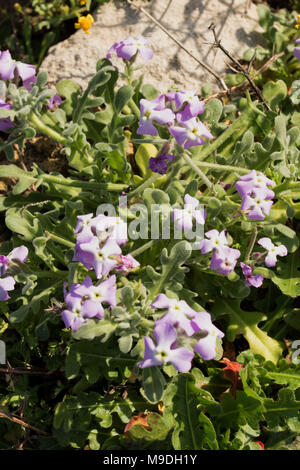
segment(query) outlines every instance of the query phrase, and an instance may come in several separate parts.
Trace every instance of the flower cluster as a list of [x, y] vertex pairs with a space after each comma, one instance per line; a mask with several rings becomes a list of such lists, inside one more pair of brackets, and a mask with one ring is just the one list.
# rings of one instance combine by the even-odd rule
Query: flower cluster
[[258, 173], [253, 169], [249, 174], [242, 176], [235, 185], [236, 190], [242, 199], [242, 203], [241, 210], [248, 212], [249, 219], [254, 220], [264, 220], [265, 215], [269, 215], [270, 210], [273, 203], [272, 199], [274, 198], [275, 194], [268, 186], [274, 186], [275, 182], [268, 178], [262, 173]]
[[145, 134], [155, 136], [159, 135], [155, 124], [163, 125], [167, 126], [170, 133], [175, 139], [178, 145], [182, 145], [185, 149], [196, 146], [205, 144], [205, 139], [209, 139], [213, 137], [206, 126], [196, 117], [204, 111], [204, 104], [196, 95], [196, 91], [186, 91], [182, 90], [177, 92], [172, 92], [160, 95], [152, 100], [141, 99], [140, 104], [140, 120], [137, 134]]
[[17, 266], [16, 262], [23, 263], [27, 261], [28, 255], [28, 248], [22, 245], [12, 250], [7, 256], [3, 255], [0, 255], [0, 300], [5, 301], [9, 299], [8, 291], [14, 290], [15, 284], [15, 280], [13, 276], [5, 274], [13, 273]]
[[238, 259], [241, 254], [239, 250], [228, 247], [228, 242], [224, 231], [218, 232], [215, 228], [205, 233], [205, 238], [200, 243], [201, 254], [206, 254], [212, 252], [213, 254], [210, 265], [210, 269], [214, 270], [219, 273], [225, 275], [232, 273], [234, 269]]
[[[151, 338], [144, 337], [145, 349], [144, 360], [140, 362], [139, 367], [143, 368], [171, 363], [179, 372], [187, 372], [191, 367], [191, 362], [194, 356], [194, 352], [198, 353], [206, 360], [214, 359], [216, 355], [216, 337], [222, 338], [224, 334], [212, 324], [210, 315], [206, 312], [197, 312], [190, 307], [185, 301], [169, 298], [164, 294], [159, 294], [151, 308], [167, 309], [166, 314], [156, 322], [154, 330], [154, 336], [157, 342], [156, 346]], [[180, 343], [186, 343], [188, 338], [190, 347], [193, 347], [193, 351], [188, 348], [180, 346]]]
[[[100, 214], [95, 217], [91, 213], [83, 215], [77, 217], [78, 221], [74, 232], [76, 236], [73, 261], [79, 261], [89, 270], [94, 270], [97, 278], [100, 279], [108, 275], [113, 268], [118, 273], [125, 275], [140, 265], [131, 255], [122, 255], [122, 251], [120, 247], [127, 243], [127, 224], [119, 217], [112, 217]], [[115, 295], [116, 291], [116, 276], [112, 275], [101, 283], [94, 286], [90, 277], [86, 277], [82, 284], [72, 284], [68, 293], [65, 291], [65, 301], [67, 305], [67, 309], [63, 312], [62, 317], [66, 327], [75, 331], [86, 321], [85, 318], [89, 318], [96, 317], [102, 320], [104, 313], [102, 302], [105, 302], [112, 306], [116, 305]]]
[[110, 59], [114, 51], [118, 57], [128, 61], [132, 59], [133, 60], [136, 56], [138, 52], [142, 59], [146, 61], [151, 60], [153, 56], [153, 52], [151, 48], [148, 47], [149, 41], [145, 38], [140, 36], [136, 39], [129, 37], [121, 41], [115, 42], [108, 51], [106, 58]]
[[[294, 49], [293, 54], [299, 61], [300, 59], [300, 47], [298, 46], [297, 45]], [[300, 44], [300, 38], [296, 40], [296, 44]]]
[[91, 278], [87, 276], [81, 284], [73, 283], [70, 288], [69, 292], [65, 292], [65, 303], [67, 304], [67, 308], [62, 313], [62, 317], [66, 327], [76, 331], [80, 326], [86, 322], [86, 318], [94, 318], [102, 319], [104, 315], [104, 309], [102, 304], [105, 303], [111, 306], [116, 306], [116, 276], [112, 275], [106, 280], [94, 286]]

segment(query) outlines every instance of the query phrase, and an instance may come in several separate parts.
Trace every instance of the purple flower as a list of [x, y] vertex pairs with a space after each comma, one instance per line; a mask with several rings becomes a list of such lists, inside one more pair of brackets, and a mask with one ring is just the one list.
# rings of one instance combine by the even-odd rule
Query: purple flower
[[199, 201], [195, 198], [191, 197], [190, 195], [186, 194], [184, 198], [184, 209], [173, 209], [173, 218], [174, 222], [176, 222], [178, 226], [185, 230], [191, 230], [193, 226], [193, 219], [195, 219], [198, 224], [205, 225], [206, 213], [203, 209], [196, 209], [199, 205]]
[[[8, 130], [9, 128], [13, 128], [14, 126], [11, 121], [9, 117], [7, 118], [1, 118], [0, 121], [0, 131], [4, 132]], [[12, 106], [10, 104], [6, 104], [3, 100], [0, 99], [0, 108], [9, 109], [7, 110], [12, 109]]]
[[118, 42], [116, 42], [112, 45], [107, 54], [106, 58], [110, 59], [113, 52], [116, 52], [117, 56], [126, 60], [129, 60], [135, 56], [139, 51], [139, 53], [143, 60], [147, 61], [151, 60], [153, 56], [153, 52], [151, 48], [147, 47], [149, 42], [145, 37], [140, 36], [136, 39], [130, 37]]
[[191, 362], [194, 356], [194, 353], [186, 348], [182, 347], [176, 348], [176, 342], [177, 336], [175, 328], [171, 324], [163, 323], [156, 326], [154, 330], [154, 334], [157, 344], [156, 346], [151, 338], [145, 337], [144, 338], [145, 347], [144, 360], [140, 362], [139, 367], [144, 368], [154, 366], [159, 366], [170, 363], [180, 372], [188, 372], [191, 367]]
[[12, 276], [8, 276], [4, 278], [0, 278], [0, 301], [5, 301], [9, 299], [10, 298], [7, 292], [8, 291], [14, 290], [15, 282], [14, 278]]
[[277, 260], [277, 256], [286, 256], [288, 253], [286, 246], [282, 244], [278, 246], [275, 246], [272, 242], [270, 238], [265, 237], [260, 239], [257, 243], [267, 250], [267, 255], [265, 259], [265, 262], [266, 266], [270, 267], [274, 267], [276, 264]]
[[165, 294], [159, 294], [152, 306], [152, 308], [164, 309], [168, 309], [167, 313], [160, 319], [155, 324], [169, 323], [176, 327], [182, 328], [189, 337], [195, 332], [191, 324], [191, 319], [196, 316], [197, 312], [190, 307], [185, 301], [172, 298], [168, 298]]
[[256, 170], [253, 170], [248, 174], [240, 177], [239, 181], [235, 185], [236, 190], [242, 198], [247, 195], [251, 195], [252, 191], [258, 188], [266, 190], [266, 199], [270, 199], [274, 198], [274, 192], [266, 187], [269, 186], [274, 186], [275, 182], [267, 177], [262, 173], [257, 174]]
[[141, 115], [140, 118], [139, 127], [137, 130], [137, 134], [145, 134], [155, 136], [159, 135], [157, 130], [153, 123], [154, 122], [162, 125], [166, 124], [170, 125], [174, 121], [175, 117], [174, 113], [169, 109], [165, 108], [165, 99], [163, 95], [150, 101], [145, 99], [140, 99], [140, 111]]
[[251, 195], [246, 194], [242, 201], [241, 210], [248, 211], [249, 219], [254, 220], [264, 220], [265, 215], [269, 215], [270, 211], [273, 201], [267, 199], [270, 194], [270, 189], [257, 188], [252, 190]]
[[28, 248], [23, 245], [13, 249], [7, 256], [1, 255], [0, 258], [0, 275], [4, 275], [6, 272], [8, 267], [13, 261], [17, 261], [22, 263], [26, 262], [26, 261], [28, 257]]
[[95, 286], [93, 285], [92, 280], [87, 276], [82, 283], [83, 284], [73, 283], [69, 291], [65, 293], [65, 301], [67, 305], [67, 309], [62, 312], [62, 317], [66, 327], [76, 331], [82, 324], [86, 322], [85, 318], [92, 318], [94, 317], [102, 319], [104, 315], [104, 309], [102, 303], [107, 303], [111, 306], [116, 306], [116, 278], [114, 275], [103, 282]]
[[[99, 239], [97, 237], [93, 237], [93, 239], [87, 243], [83, 243], [80, 245], [80, 249], [82, 256], [80, 260], [89, 270], [91, 265], [94, 270], [95, 270], [96, 276], [99, 279], [109, 273], [118, 263], [116, 259], [112, 258], [121, 254], [121, 249], [114, 240], [108, 239], [103, 245], [99, 243]], [[85, 263], [85, 259], [86, 253], [88, 256], [87, 261], [87, 266]], [[89, 255], [92, 255], [92, 261], [90, 256]]]
[[[294, 56], [299, 60], [300, 60], [300, 47], [295, 47], [293, 53]], [[296, 44], [299, 44], [300, 42], [300, 38], [296, 40]]]
[[216, 229], [213, 229], [205, 233], [205, 237], [207, 237], [207, 239], [205, 239], [201, 240], [199, 248], [201, 249], [201, 253], [203, 254], [207, 254], [208, 252], [215, 251], [219, 251], [228, 246], [228, 244], [225, 233], [225, 229], [219, 233]]
[[136, 260], [129, 254], [125, 256], [124, 255], [120, 255], [120, 263], [119, 265], [115, 267], [116, 271], [123, 274], [124, 275], [128, 274], [130, 271], [140, 266], [140, 263]]
[[264, 277], [261, 275], [253, 275], [253, 269], [249, 266], [241, 262], [240, 265], [242, 269], [242, 271], [245, 277], [245, 285], [248, 287], [252, 286], [256, 288], [260, 287], [262, 285]]
[[168, 168], [168, 162], [172, 162], [176, 157], [175, 155], [166, 154], [162, 154], [157, 157], [153, 157], [149, 159], [149, 169], [150, 169], [154, 172], [161, 174], [165, 174], [167, 172]]
[[33, 65], [23, 63], [18, 61], [14, 61], [11, 57], [11, 53], [8, 50], [0, 52], [0, 77], [4, 80], [10, 80], [14, 78], [15, 74], [22, 79], [24, 85], [29, 85], [30, 81], [34, 81], [36, 67]]
[[214, 326], [211, 320], [210, 314], [206, 312], [198, 312], [196, 318], [191, 322], [195, 332], [206, 331], [208, 335], [199, 340], [194, 349], [194, 351], [200, 354], [204, 360], [211, 360], [215, 358], [216, 354], [216, 338], [224, 338], [224, 333]]
[[51, 109], [56, 105], [58, 105], [58, 106], [62, 103], [62, 99], [61, 99], [60, 95], [56, 94], [52, 96], [49, 101], [48, 108]]
[[174, 98], [178, 110], [180, 110], [185, 103], [186, 105], [183, 110], [180, 111], [179, 116], [180, 121], [186, 121], [197, 116], [198, 115], [204, 113], [204, 102], [199, 100], [196, 94], [196, 91], [188, 90], [186, 91], [182, 90], [175, 93]]
[[193, 118], [186, 121], [180, 120], [180, 126], [174, 125], [171, 127], [169, 127], [169, 131], [175, 138], [179, 146], [184, 144], [185, 149], [192, 147], [192, 146], [203, 145], [205, 142], [204, 138], [210, 139], [214, 137], [212, 135], [203, 123], [195, 118]]
[[215, 251], [211, 260], [210, 269], [214, 270], [219, 273], [225, 275], [230, 274], [234, 270], [237, 260], [240, 256], [240, 251], [236, 249], [233, 249], [225, 245], [220, 251]]
[[114, 241], [121, 246], [127, 243], [128, 239], [127, 234], [127, 223], [123, 221], [122, 217], [110, 217], [103, 214], [98, 214], [92, 222], [92, 227], [94, 227], [97, 235], [100, 240], [105, 240], [108, 238]]
[[67, 304], [68, 308], [62, 312], [62, 318], [65, 324], [65, 328], [70, 328], [74, 331], [77, 331], [78, 328], [86, 322], [83, 315], [84, 315], [82, 308], [81, 297], [76, 295], [69, 295]]

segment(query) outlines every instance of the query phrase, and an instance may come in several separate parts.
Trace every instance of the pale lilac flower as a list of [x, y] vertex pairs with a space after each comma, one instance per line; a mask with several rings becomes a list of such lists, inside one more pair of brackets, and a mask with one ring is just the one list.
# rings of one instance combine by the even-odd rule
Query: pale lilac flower
[[153, 53], [152, 49], [148, 47], [149, 41], [145, 38], [140, 36], [136, 39], [130, 37], [118, 42], [116, 42], [112, 45], [107, 54], [106, 58], [110, 59], [113, 52], [116, 52], [117, 56], [126, 60], [130, 60], [132, 58], [138, 53], [139, 53], [143, 60], [148, 61], [152, 59]]
[[205, 125], [200, 121], [194, 118], [184, 121], [180, 120], [180, 126], [174, 125], [171, 127], [169, 127], [169, 131], [174, 137], [179, 145], [184, 145], [185, 149], [189, 148], [193, 146], [203, 145], [205, 142], [204, 138], [208, 139], [213, 138], [212, 134], [209, 131]]
[[7, 256], [1, 255], [0, 258], [0, 275], [4, 275], [6, 272], [8, 267], [13, 261], [17, 261], [22, 263], [26, 262], [26, 261], [28, 257], [28, 248], [23, 245], [13, 249]]
[[225, 230], [219, 232], [215, 229], [213, 229], [205, 233], [205, 237], [208, 237], [205, 239], [201, 240], [199, 248], [200, 248], [202, 254], [206, 254], [212, 251], [219, 251], [228, 246], [228, 244], [225, 233]]
[[[293, 53], [294, 56], [299, 60], [300, 60], [300, 47], [295, 47]], [[300, 42], [300, 38], [296, 40], [296, 44], [299, 44]]]
[[0, 301], [5, 301], [9, 299], [10, 298], [7, 291], [15, 290], [14, 289], [15, 285], [15, 281], [13, 277], [12, 276], [8, 276], [4, 278], [0, 278]]
[[179, 119], [182, 121], [185, 121], [195, 117], [200, 114], [204, 113], [204, 102], [199, 100], [198, 96], [196, 95], [196, 91], [190, 90], [185, 91], [183, 90], [175, 93], [174, 96], [174, 100], [179, 111], [185, 103], [186, 105], [183, 110], [180, 111], [180, 115]]
[[143, 368], [155, 366], [159, 366], [170, 363], [180, 372], [188, 372], [191, 367], [191, 362], [194, 356], [194, 353], [188, 349], [183, 347], [176, 348], [176, 344], [177, 334], [175, 329], [171, 324], [163, 323], [156, 326], [154, 330], [154, 334], [157, 344], [156, 346], [151, 338], [145, 337], [144, 338], [145, 347], [144, 360], [139, 363], [139, 367]]
[[157, 157], [153, 157], [149, 159], [149, 169], [150, 169], [154, 172], [161, 174], [165, 174], [167, 172], [168, 168], [168, 162], [172, 162], [176, 157], [175, 155], [166, 154], [162, 154]]
[[85, 278], [81, 285], [77, 285], [74, 290], [74, 294], [81, 296], [82, 302], [82, 312], [83, 316], [90, 318], [95, 317], [102, 319], [104, 315], [104, 309], [102, 303], [107, 303], [111, 306], [116, 306], [116, 276], [114, 275], [97, 285], [94, 286], [92, 281], [90, 277]]
[[212, 323], [210, 314], [206, 312], [198, 312], [198, 314], [192, 322], [195, 333], [202, 331], [207, 332], [207, 336], [199, 340], [194, 349], [194, 351], [200, 354], [204, 360], [211, 360], [215, 358], [216, 354], [216, 338], [224, 338], [224, 333], [216, 327]]
[[277, 260], [277, 256], [286, 256], [288, 253], [286, 246], [282, 244], [278, 246], [275, 246], [272, 242], [270, 238], [265, 237], [260, 239], [257, 243], [267, 250], [267, 255], [265, 259], [265, 262], [266, 266], [270, 267], [274, 267], [276, 264]]
[[267, 188], [267, 186], [274, 186], [275, 182], [267, 177], [261, 172], [257, 174], [256, 170], [252, 170], [249, 174], [241, 176], [235, 185], [236, 190], [242, 198], [247, 195], [251, 195], [252, 191], [257, 188], [264, 189], [266, 190], [266, 199], [272, 199], [275, 195], [273, 191]]
[[176, 327], [183, 329], [188, 336], [191, 336], [194, 332], [193, 328], [191, 324], [191, 319], [197, 315], [197, 312], [190, 307], [185, 301], [172, 298], [168, 298], [165, 294], [159, 294], [156, 299], [151, 306], [153, 308], [164, 309], [168, 309], [166, 314], [160, 319], [155, 323], [159, 325], [159, 324], [163, 323], [169, 323]]
[[173, 221], [180, 227], [185, 230], [191, 230], [193, 226], [193, 219], [195, 219], [198, 224], [204, 225], [206, 217], [206, 211], [202, 209], [197, 209], [200, 203], [197, 199], [190, 196], [190, 195], [186, 194], [184, 198], [184, 209], [173, 209]]
[[161, 96], [150, 101], [145, 99], [140, 99], [140, 111], [141, 115], [140, 118], [139, 127], [137, 130], [137, 134], [145, 134], [154, 136], [158, 136], [158, 132], [154, 124], [155, 122], [162, 125], [166, 124], [170, 125], [174, 121], [175, 117], [174, 113], [169, 109], [165, 108], [165, 99], [163, 95]]
[[84, 258], [85, 254], [92, 255], [92, 263], [89, 256], [87, 266], [90, 270], [90, 263], [95, 271], [96, 275], [98, 279], [104, 276], [110, 272], [118, 263], [116, 259], [112, 258], [121, 254], [121, 250], [117, 243], [113, 240], [109, 239], [108, 238], [104, 245], [100, 245], [98, 237], [94, 237], [91, 241], [87, 243], [83, 243], [80, 245], [80, 249], [83, 256], [80, 261], [85, 265]]
[[[5, 132], [9, 129], [14, 127], [14, 125], [12, 123], [10, 118], [9, 117], [7, 118], [1, 118], [0, 121], [0, 131]], [[3, 100], [0, 99], [0, 108], [8, 109], [12, 109], [12, 107], [10, 104], [6, 104]]]
[[62, 99], [61, 99], [60, 95], [56, 94], [52, 96], [49, 100], [48, 108], [51, 109], [56, 105], [58, 106], [62, 103]]
[[127, 223], [120, 217], [114, 217], [106, 216], [102, 214], [97, 215], [92, 222], [92, 231], [94, 227], [97, 235], [100, 240], [105, 240], [108, 238], [115, 241], [119, 245], [121, 246], [127, 243], [128, 239], [127, 232]]
[[116, 271], [123, 274], [124, 275], [128, 274], [130, 271], [140, 266], [140, 263], [129, 254], [125, 256], [124, 255], [120, 255], [120, 264], [115, 267]]
[[241, 254], [239, 250], [224, 246], [221, 251], [215, 251], [211, 260], [210, 269], [214, 270], [220, 274], [227, 275], [231, 273], [234, 269], [238, 259]]
[[78, 328], [86, 322], [82, 308], [81, 297], [75, 295], [73, 296], [69, 296], [67, 304], [67, 309], [62, 312], [62, 318], [65, 324], [65, 328], [70, 328], [74, 331], [77, 331]]
[[242, 202], [241, 209], [248, 212], [249, 219], [254, 220], [264, 220], [265, 215], [269, 215], [270, 211], [273, 201], [267, 199], [269, 196], [269, 189], [262, 189], [258, 188], [252, 190], [251, 195], [247, 195], [243, 198]]
[[87, 276], [81, 284], [75, 283], [71, 285], [69, 292], [65, 292], [65, 301], [67, 305], [67, 309], [62, 312], [62, 317], [66, 327], [76, 331], [80, 326], [86, 322], [86, 318], [94, 318], [102, 319], [104, 315], [104, 309], [102, 303], [106, 303], [112, 306], [116, 306], [116, 278], [114, 275], [103, 282], [95, 286], [93, 285], [92, 280]]
[[245, 277], [245, 285], [248, 287], [252, 286], [256, 288], [260, 287], [262, 285], [264, 278], [262, 275], [253, 275], [253, 268], [241, 262], [240, 265], [242, 269], [242, 271]]
[[33, 65], [27, 64], [17, 61], [13, 60], [9, 51], [5, 49], [5, 51], [0, 52], [0, 77], [4, 80], [10, 80], [14, 78], [16, 73], [16, 77], [21, 77], [23, 83], [28, 84], [30, 80], [34, 81], [36, 67]]

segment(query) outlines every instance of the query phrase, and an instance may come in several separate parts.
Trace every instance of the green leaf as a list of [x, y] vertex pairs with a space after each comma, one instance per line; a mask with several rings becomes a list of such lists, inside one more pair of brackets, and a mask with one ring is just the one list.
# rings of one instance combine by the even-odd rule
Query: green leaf
[[77, 331], [72, 333], [73, 337], [76, 339], [86, 339], [91, 340], [97, 337], [102, 337], [101, 342], [105, 342], [112, 336], [116, 329], [118, 325], [111, 322], [111, 321], [103, 319], [99, 320], [87, 319], [87, 322], [80, 327]]
[[278, 400], [274, 401], [273, 399], [269, 398], [264, 399], [264, 404], [266, 411], [265, 415], [269, 426], [274, 427], [279, 425], [284, 422], [294, 418], [299, 418], [300, 405], [300, 401], [296, 401], [294, 392], [290, 389], [280, 389], [278, 395]]
[[159, 368], [160, 367], [148, 367], [142, 370], [142, 381], [144, 394], [146, 399], [151, 403], [156, 403], [161, 400], [163, 393], [164, 387], [166, 382]]
[[272, 282], [276, 284], [285, 295], [289, 296], [294, 298], [300, 295], [300, 260], [298, 250], [297, 252], [292, 254], [293, 255], [288, 256], [287, 260], [279, 260], [277, 264], [277, 271], [276, 273], [272, 271], [271, 276]]
[[33, 169], [30, 173], [21, 169], [15, 165], [0, 165], [0, 177], [8, 177], [19, 178], [18, 183], [14, 187], [12, 193], [15, 195], [20, 194], [23, 192], [34, 183], [36, 182], [37, 171]]
[[199, 410], [199, 404], [198, 397], [199, 391], [195, 388], [194, 379], [190, 374], [181, 374], [178, 376], [177, 391], [173, 398], [172, 406], [175, 419], [175, 428], [172, 435], [172, 443], [175, 450], [202, 450], [204, 449], [217, 450], [218, 446], [215, 429], [209, 418]]
[[157, 154], [157, 148], [152, 144], [140, 144], [135, 154], [135, 160], [141, 172], [144, 179], [152, 174], [152, 172], [149, 168], [149, 161], [151, 157], [155, 157]]
[[282, 348], [278, 342], [270, 337], [256, 325], [267, 318], [265, 315], [259, 312], [253, 312], [243, 311], [240, 307], [240, 300], [220, 299], [216, 301], [213, 311], [217, 316], [228, 315], [229, 319], [229, 323], [226, 334], [228, 341], [232, 342], [239, 334], [243, 334], [248, 342], [250, 347], [253, 352], [262, 355], [267, 360], [276, 363], [282, 354]]
[[287, 95], [287, 87], [284, 81], [280, 80], [276, 81], [277, 82], [271, 81], [267, 82], [263, 89], [263, 95], [265, 99], [269, 102], [272, 109], [276, 110], [279, 104], [282, 100], [284, 100]]
[[119, 114], [123, 109], [126, 105], [132, 96], [133, 95], [133, 91], [131, 87], [127, 85], [125, 85], [118, 90], [115, 96], [114, 102], [114, 106], [115, 112]]

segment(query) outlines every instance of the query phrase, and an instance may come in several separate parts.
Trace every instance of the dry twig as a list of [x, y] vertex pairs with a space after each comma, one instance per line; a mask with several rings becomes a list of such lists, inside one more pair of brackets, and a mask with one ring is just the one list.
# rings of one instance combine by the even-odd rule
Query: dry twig
[[191, 52], [178, 40], [158, 21], [149, 13], [142, 7], [135, 5], [133, 1], [129, 0], [126, 0], [128, 4], [132, 6], [143, 13], [144, 14], [153, 22], [169, 37], [182, 49], [191, 57], [201, 66], [204, 68], [211, 74], [215, 77], [224, 89], [225, 90], [227, 90], [227, 87], [224, 81], [213, 69], [203, 62], [198, 58]]
[[[229, 95], [234, 92], [241, 90], [241, 89], [250, 85], [249, 82], [244, 82], [240, 84], [232, 87], [226, 90], [223, 90], [215, 93], [204, 99], [203, 100], [204, 102], [208, 102], [209, 100], [227, 95]], [[285, 54], [285, 52], [283, 51], [273, 56], [252, 75], [252, 79], [256, 78], [259, 75], [268, 69], [272, 63]]]
[[258, 97], [259, 99], [265, 106], [270, 112], [272, 110], [271, 109], [269, 105], [264, 98], [261, 91], [254, 82], [248, 72], [244, 69], [239, 61], [231, 55], [229, 51], [223, 47], [220, 41], [217, 37], [215, 29], [215, 25], [213, 23], [207, 28], [213, 32], [215, 42], [214, 43], [214, 47], [216, 47], [220, 49], [237, 67], [240, 73], [244, 75], [248, 81], [250, 85]]
[[48, 435], [48, 433], [35, 427], [30, 425], [22, 420], [8, 413], [6, 413], [2, 411], [0, 411], [0, 418], [4, 418], [10, 420], [10, 421], [21, 425], [28, 429], [32, 430], [40, 434], [47, 435]]

